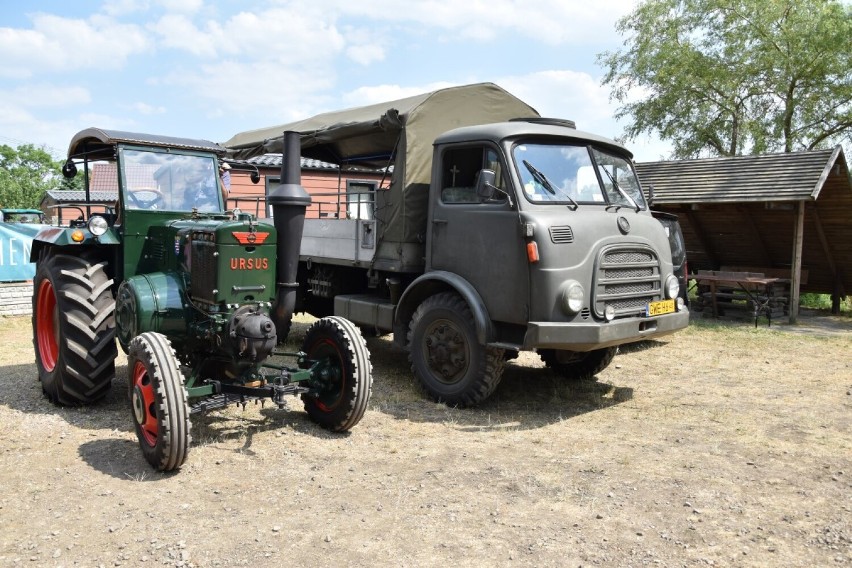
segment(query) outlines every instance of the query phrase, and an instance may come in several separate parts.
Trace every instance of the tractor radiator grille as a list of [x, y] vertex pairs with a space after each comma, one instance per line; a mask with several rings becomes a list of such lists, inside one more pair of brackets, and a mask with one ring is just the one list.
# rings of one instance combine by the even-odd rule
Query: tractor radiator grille
[[194, 300], [216, 303], [214, 291], [217, 287], [218, 278], [216, 250], [216, 243], [199, 239], [197, 234], [193, 234], [191, 242], [191, 275], [190, 294]]
[[654, 250], [649, 247], [639, 246], [627, 247], [617, 246], [603, 249], [598, 256], [596, 264], [596, 274], [593, 303], [596, 315], [603, 318], [606, 306], [613, 306], [616, 318], [644, 315], [646, 307], [650, 302], [662, 299], [660, 268], [659, 260]]

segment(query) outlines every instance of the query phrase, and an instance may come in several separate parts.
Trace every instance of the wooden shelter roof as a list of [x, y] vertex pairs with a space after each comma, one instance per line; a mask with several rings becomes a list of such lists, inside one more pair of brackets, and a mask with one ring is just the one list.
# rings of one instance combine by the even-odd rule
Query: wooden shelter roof
[[654, 208], [678, 215], [684, 234], [690, 271], [734, 266], [785, 269], [792, 273], [798, 263], [802, 270], [795, 279], [801, 278], [801, 291], [844, 295], [852, 292], [852, 180], [842, 146], [831, 149], [790, 153], [635, 164], [644, 190], [653, 185]]

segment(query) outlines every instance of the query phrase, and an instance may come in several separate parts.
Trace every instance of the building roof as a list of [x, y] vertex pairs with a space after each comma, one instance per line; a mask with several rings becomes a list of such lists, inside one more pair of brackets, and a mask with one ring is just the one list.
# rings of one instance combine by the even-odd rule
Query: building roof
[[[50, 198], [54, 200], [58, 203], [72, 203], [85, 202], [85, 191], [81, 190], [49, 190], [45, 192], [45, 198]], [[104, 202], [106, 203], [118, 201], [118, 191], [90, 191], [90, 200], [93, 202]], [[42, 202], [45, 202], [43, 197]]]
[[641, 183], [646, 190], [653, 184], [655, 204], [723, 203], [816, 200], [829, 173], [840, 158], [845, 163], [842, 147], [838, 146], [833, 149], [787, 153], [672, 161], [637, 163], [636, 167]]
[[[246, 161], [260, 167], [280, 168], [282, 164], [282, 154], [263, 154], [263, 155], [252, 157]], [[301, 157], [301, 169], [330, 170], [338, 170], [339, 166], [335, 164], [319, 160]]]

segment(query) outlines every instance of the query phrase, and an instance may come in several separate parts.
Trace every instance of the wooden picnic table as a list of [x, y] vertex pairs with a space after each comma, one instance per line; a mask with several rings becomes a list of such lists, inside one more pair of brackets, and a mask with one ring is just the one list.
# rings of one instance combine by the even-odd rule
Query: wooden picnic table
[[761, 313], [765, 313], [771, 325], [771, 303], [775, 300], [786, 300], [775, 295], [775, 284], [784, 280], [776, 277], [768, 277], [761, 273], [745, 272], [711, 271], [700, 271], [694, 277], [698, 284], [709, 287], [709, 293], [712, 306], [712, 312], [714, 319], [719, 317], [719, 296], [723, 295], [727, 298], [732, 298], [735, 294], [720, 291], [734, 288], [744, 293], [752, 303], [756, 326], [758, 317]]

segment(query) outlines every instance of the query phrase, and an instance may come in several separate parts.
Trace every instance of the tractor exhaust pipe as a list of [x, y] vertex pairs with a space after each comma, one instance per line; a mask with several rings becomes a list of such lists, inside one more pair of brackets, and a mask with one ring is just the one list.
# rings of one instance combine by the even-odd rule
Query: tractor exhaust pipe
[[288, 334], [295, 307], [298, 284], [297, 277], [300, 249], [306, 209], [311, 202], [311, 197], [301, 184], [301, 148], [299, 132], [285, 131], [283, 138], [283, 155], [279, 187], [270, 188], [268, 202], [272, 210], [274, 225], [278, 234], [277, 239], [277, 293], [272, 312], [272, 318], [277, 330], [278, 342], [283, 342]]

